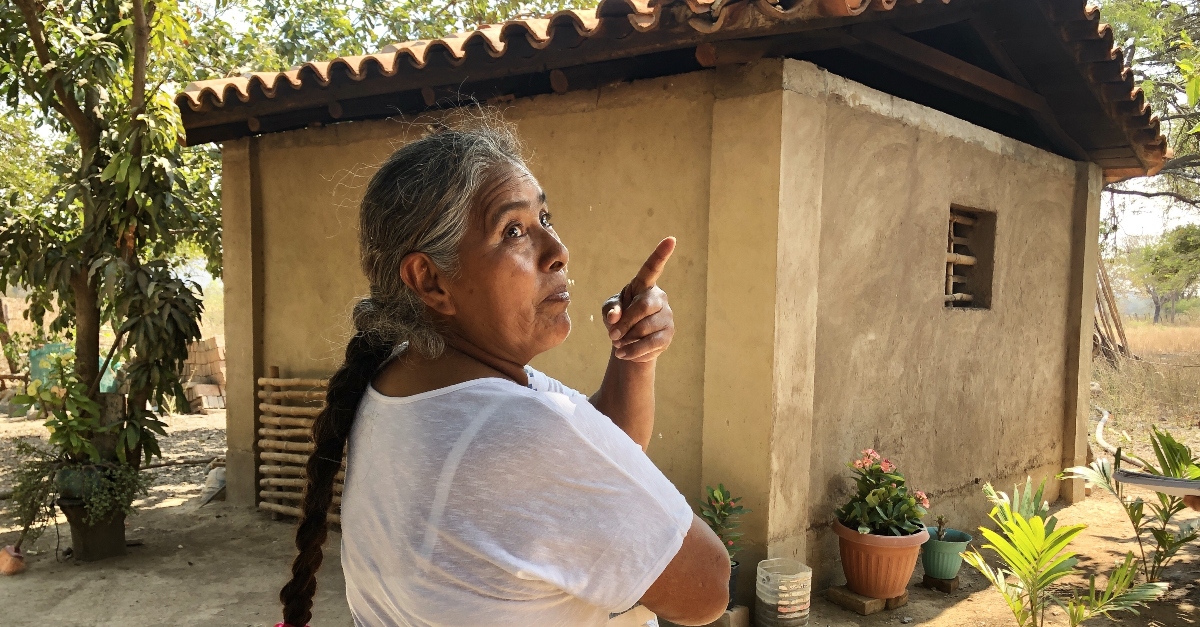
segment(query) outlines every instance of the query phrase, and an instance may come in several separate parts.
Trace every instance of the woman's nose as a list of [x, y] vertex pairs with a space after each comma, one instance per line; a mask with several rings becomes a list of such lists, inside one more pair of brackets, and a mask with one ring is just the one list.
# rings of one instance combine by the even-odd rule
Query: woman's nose
[[547, 272], [556, 272], [564, 269], [569, 259], [569, 253], [567, 248], [553, 231], [546, 229], [540, 229], [542, 249], [541, 254], [541, 265], [543, 270]]

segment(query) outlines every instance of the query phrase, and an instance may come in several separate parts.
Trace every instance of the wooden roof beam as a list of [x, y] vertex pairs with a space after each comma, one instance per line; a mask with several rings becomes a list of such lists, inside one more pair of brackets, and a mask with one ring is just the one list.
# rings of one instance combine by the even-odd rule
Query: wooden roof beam
[[[910, 67], [931, 70], [958, 83], [969, 86], [1003, 100], [1017, 105], [1028, 112], [1045, 135], [1062, 154], [1072, 159], [1084, 161], [1089, 160], [1087, 152], [1067, 134], [1058, 123], [1044, 98], [1028, 88], [887, 28], [873, 25], [851, 27], [851, 35], [858, 40], [883, 52], [896, 60], [890, 64], [897, 69], [908, 72]], [[924, 72], [913, 71], [913, 75], [919, 79]]]

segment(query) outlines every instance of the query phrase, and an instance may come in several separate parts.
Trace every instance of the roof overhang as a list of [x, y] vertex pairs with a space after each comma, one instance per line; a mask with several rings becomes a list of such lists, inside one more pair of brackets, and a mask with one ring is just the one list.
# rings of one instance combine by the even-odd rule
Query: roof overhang
[[803, 58], [858, 82], [948, 113], [1069, 158], [1100, 164], [1109, 180], [1155, 173], [1167, 158], [1167, 143], [1110, 30], [1082, 0], [910, 0], [898, 6], [896, 0], [714, 0], [603, 0], [594, 12], [564, 11], [546, 19], [514, 21], [443, 39], [395, 44], [376, 54], [309, 63], [287, 72], [264, 73], [193, 83], [177, 97], [189, 145], [352, 120], [375, 119], [480, 101], [590, 88], [618, 81], [676, 74], [767, 57]]

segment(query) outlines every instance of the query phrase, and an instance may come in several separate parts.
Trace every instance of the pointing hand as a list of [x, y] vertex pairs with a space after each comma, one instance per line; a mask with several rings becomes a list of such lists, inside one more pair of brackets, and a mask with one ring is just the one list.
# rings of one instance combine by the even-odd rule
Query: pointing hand
[[670, 345], [674, 332], [673, 315], [665, 292], [658, 288], [656, 284], [676, 246], [675, 237], [668, 237], [660, 242], [630, 283], [602, 305], [602, 317], [613, 345], [615, 357], [625, 360], [643, 363], [654, 361]]

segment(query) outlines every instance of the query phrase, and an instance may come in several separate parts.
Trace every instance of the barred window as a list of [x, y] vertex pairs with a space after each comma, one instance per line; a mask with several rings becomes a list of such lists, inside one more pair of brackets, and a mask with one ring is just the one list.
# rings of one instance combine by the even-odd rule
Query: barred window
[[952, 207], [949, 217], [945, 265], [945, 304], [946, 308], [977, 309], [987, 309], [991, 307], [993, 256], [995, 233], [995, 213]]

